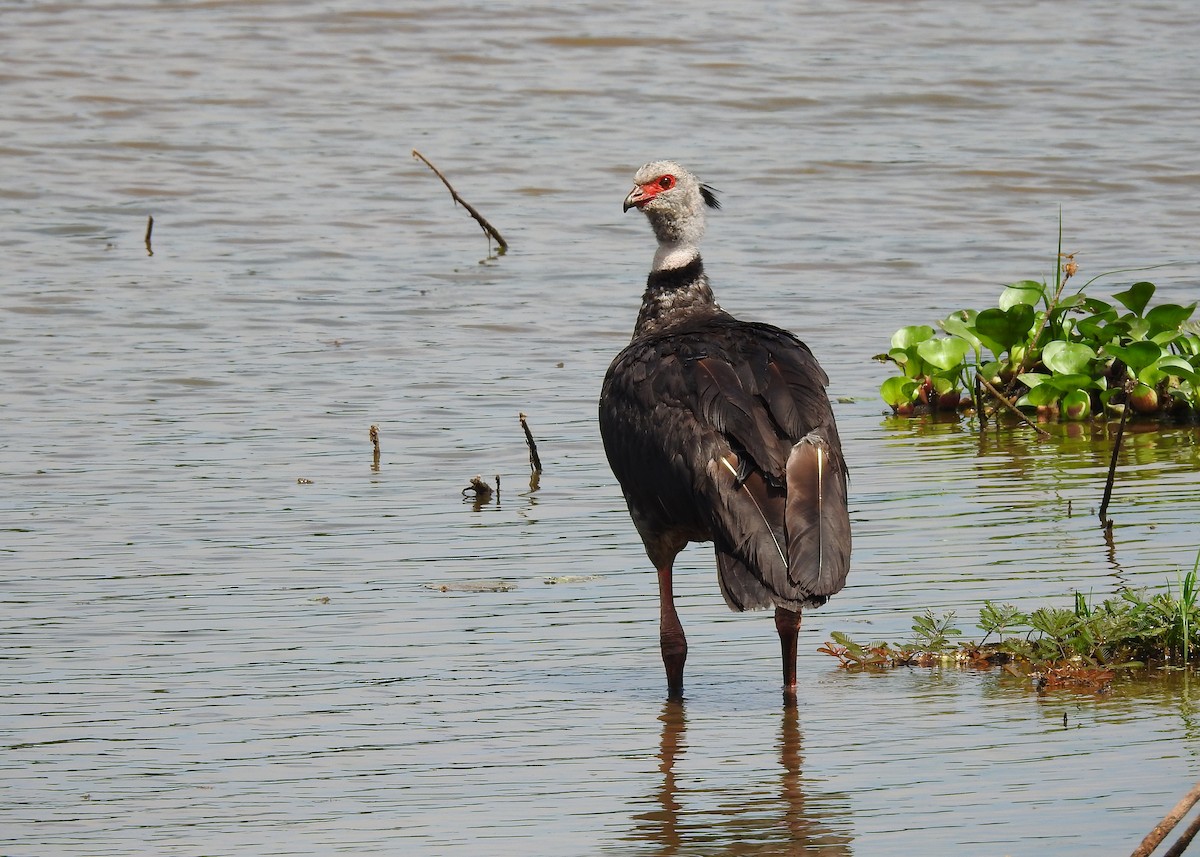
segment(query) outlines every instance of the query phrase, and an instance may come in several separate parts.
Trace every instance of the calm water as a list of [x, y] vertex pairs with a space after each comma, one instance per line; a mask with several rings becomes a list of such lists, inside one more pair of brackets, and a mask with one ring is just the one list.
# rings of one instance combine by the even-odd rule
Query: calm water
[[[0, 2], [0, 477], [0, 853], [7, 855], [253, 854], [780, 855], [1014, 855], [1127, 853], [1200, 775], [1200, 733], [1190, 679], [1118, 684], [1108, 696], [1037, 696], [1010, 676], [918, 670], [855, 676], [815, 650], [836, 629], [861, 638], [905, 638], [914, 612], [956, 610], [968, 629], [983, 598], [1030, 606], [1174, 581], [1200, 545], [1200, 437], [1185, 429], [1133, 436], [1120, 463], [1111, 547], [1094, 520], [1110, 449], [1103, 430], [1047, 440], [883, 417], [877, 354], [895, 328], [991, 301], [1002, 282], [1051, 273], [1059, 220], [1082, 275], [1180, 261], [1150, 274], [1115, 274], [1093, 287], [1103, 294], [1150, 275], [1166, 301], [1198, 298], [1200, 15], [1190, 2], [818, 2], [664, 12], [652, 4], [355, 4], [344, 2]], [[805, 621], [799, 711], [782, 710], [771, 619], [725, 612], [708, 548], [694, 548], [680, 565], [680, 608], [691, 642], [686, 705], [664, 706], [654, 582], [598, 443], [594, 404], [606, 364], [628, 338], [653, 245], [646, 223], [619, 210], [636, 166], [674, 156], [724, 192], [704, 254], [725, 307], [797, 330], [828, 368], [851, 469], [856, 561], [848, 589]], [[409, 157], [415, 147], [436, 163], [512, 244], [501, 259], [426, 167]], [[473, 474], [502, 478], [500, 500], [474, 509], [459, 493]], [[546, 470], [532, 491], [518, 412], [527, 412]], [[381, 467], [372, 469], [369, 425], [381, 427]]]

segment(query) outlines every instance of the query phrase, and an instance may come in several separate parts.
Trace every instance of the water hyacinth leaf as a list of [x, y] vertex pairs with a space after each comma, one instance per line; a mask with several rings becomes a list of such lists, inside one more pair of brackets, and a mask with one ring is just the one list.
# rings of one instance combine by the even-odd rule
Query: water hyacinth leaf
[[1062, 413], [1066, 419], [1074, 421], [1087, 420], [1091, 415], [1091, 400], [1089, 394], [1083, 390], [1074, 390], [1064, 396], [1061, 403]]
[[[1086, 307], [1088, 300], [1082, 292], [1081, 292], [1061, 298], [1057, 303], [1057, 307], [1062, 310], [1067, 310], [1082, 306]], [[1096, 310], [1087, 309], [1090, 312], [1095, 312]]]
[[976, 319], [976, 332], [992, 340], [1004, 350], [1010, 349], [1016, 343], [1027, 338], [1034, 321], [1035, 313], [1033, 307], [1027, 304], [1017, 304], [1007, 309], [993, 308], [980, 312]]
[[1091, 316], [1077, 321], [1075, 327], [1078, 333], [1083, 337], [1094, 344], [1099, 345], [1128, 336], [1130, 328], [1128, 322], [1107, 320], [1101, 316]]
[[1127, 365], [1132, 372], [1137, 373], [1150, 366], [1162, 357], [1162, 349], [1158, 344], [1147, 341], [1139, 341], [1123, 347], [1114, 345], [1106, 346], [1105, 350], [1111, 355], [1119, 359]]
[[971, 349], [970, 343], [957, 335], [942, 339], [929, 339], [922, 342], [917, 346], [917, 351], [922, 360], [942, 370], [951, 370], [960, 366]]
[[1022, 407], [1050, 405], [1058, 401], [1062, 397], [1063, 392], [1054, 388], [1052, 384], [1042, 384], [1031, 389], [1017, 401], [1017, 406]]
[[1035, 281], [1025, 280], [1005, 287], [998, 300], [999, 309], [1007, 310], [1017, 305], [1025, 305], [1034, 306], [1044, 298], [1045, 290], [1043, 285]]
[[1049, 380], [1051, 376], [1049, 374], [1030, 372], [1018, 375], [1018, 380], [1027, 387], [1032, 389]]
[[[973, 325], [974, 319], [977, 314], [973, 311], [965, 311], [961, 313], [954, 313], [941, 322], [941, 326], [947, 333], [965, 339], [978, 353], [981, 349], [983, 344], [976, 335]], [[969, 316], [964, 319], [964, 315]]]
[[880, 389], [881, 396], [886, 403], [894, 407], [912, 402], [918, 386], [916, 382], [910, 379], [902, 377], [891, 377], [884, 381]]
[[907, 349], [911, 346], [932, 338], [935, 334], [934, 328], [927, 325], [915, 325], [901, 328], [892, 335], [891, 344], [893, 348]]
[[1170, 331], [1178, 331], [1183, 323], [1191, 317], [1198, 304], [1194, 302], [1186, 307], [1174, 304], [1162, 304], [1154, 307], [1145, 314], [1145, 319], [1149, 323], [1151, 332]]
[[1139, 379], [1148, 384], [1154, 385], [1168, 377], [1175, 377], [1195, 383], [1200, 379], [1200, 374], [1183, 356], [1168, 354], [1139, 373]]
[[938, 394], [939, 396], [950, 392], [955, 389], [955, 380], [941, 375], [935, 375], [929, 377], [929, 382], [934, 392]]
[[1041, 357], [1042, 363], [1054, 373], [1063, 375], [1087, 373], [1097, 356], [1094, 350], [1084, 343], [1076, 343], [1054, 340], [1049, 342], [1043, 347]]
[[1137, 316], [1141, 316], [1153, 295], [1156, 288], [1154, 284], [1146, 281], [1135, 283], [1127, 290], [1113, 295], [1115, 299]]
[[1089, 374], [1064, 374], [1051, 376], [1044, 382], [1044, 386], [1054, 389], [1062, 393], [1091, 388], [1098, 386], [1098, 382]]

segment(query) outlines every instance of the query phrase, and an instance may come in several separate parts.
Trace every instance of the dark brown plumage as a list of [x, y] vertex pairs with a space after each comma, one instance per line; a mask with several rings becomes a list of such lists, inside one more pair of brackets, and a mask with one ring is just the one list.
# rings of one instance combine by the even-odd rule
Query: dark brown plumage
[[625, 204], [646, 213], [660, 241], [632, 341], [613, 362], [605, 378], [600, 403], [600, 428], [609, 462], [620, 483], [633, 520], [659, 576], [661, 639], [670, 695], [681, 696], [686, 641], [674, 607], [671, 580], [674, 558], [688, 542], [714, 542], [720, 587], [729, 607], [738, 611], [774, 607], [782, 645], [785, 689], [794, 693], [796, 644], [801, 608], [820, 605], [843, 587], [849, 567], [850, 535], [846, 493], [846, 470], [826, 389], [828, 378], [807, 347], [789, 332], [770, 325], [737, 320], [716, 305], [696, 246], [703, 231], [705, 205], [716, 206], [712, 191], [675, 163], [659, 161], [641, 168]]

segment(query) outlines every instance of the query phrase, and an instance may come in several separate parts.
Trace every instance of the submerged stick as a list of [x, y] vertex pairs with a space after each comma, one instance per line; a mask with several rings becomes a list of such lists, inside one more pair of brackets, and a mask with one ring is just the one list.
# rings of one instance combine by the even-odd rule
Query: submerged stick
[[977, 374], [976, 377], [995, 398], [1009, 410], [1016, 415], [1027, 425], [1032, 428], [1044, 437], [1049, 437], [1050, 433], [1035, 424], [1003, 395], [993, 384], [981, 375]]
[[1149, 857], [1161, 842], [1200, 799], [1200, 783], [1197, 783], [1143, 840], [1136, 850], [1132, 853], [1131, 857]]
[[536, 474], [542, 473], [542, 467], [534, 439], [526, 421], [526, 416], [523, 412], [519, 414], [520, 423], [523, 429], [529, 450], [529, 456], [531, 469]]
[[462, 206], [475, 220], [487, 234], [496, 240], [499, 247], [499, 254], [503, 255], [507, 249], [507, 243], [497, 230], [472, 206], [461, 198], [443, 174], [424, 156], [418, 151], [414, 149], [412, 155], [426, 164], [438, 177], [450, 192], [454, 202]]
[[147, 225], [144, 240], [147, 251], [149, 256], [154, 256], [152, 248], [151, 239], [154, 222], [153, 215], [148, 215]]
[[1187, 849], [1198, 832], [1200, 832], [1200, 815], [1198, 815], [1189, 825], [1175, 842], [1163, 855], [1163, 857], [1180, 857]]
[[369, 430], [369, 437], [373, 445], [373, 462], [372, 469], [376, 471], [380, 470], [380, 458], [381, 454], [378, 425], [372, 424]]

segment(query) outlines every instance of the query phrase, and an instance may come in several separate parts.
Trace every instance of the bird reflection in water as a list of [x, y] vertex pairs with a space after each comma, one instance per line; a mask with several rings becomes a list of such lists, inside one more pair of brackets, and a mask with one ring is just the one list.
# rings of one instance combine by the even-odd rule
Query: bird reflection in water
[[706, 802], [722, 790], [709, 782], [692, 786], [697, 800], [689, 803], [688, 777], [680, 777], [676, 767], [686, 754], [687, 715], [683, 700], [667, 700], [660, 716], [662, 731], [659, 756], [660, 785], [654, 796], [656, 808], [637, 817], [637, 827], [631, 838], [641, 845], [626, 853], [665, 855], [700, 853], [707, 855], [731, 854], [780, 855], [802, 854], [824, 857], [849, 857], [853, 852], [848, 822], [849, 800], [844, 794], [822, 790], [815, 796], [811, 791], [813, 783], [804, 779], [802, 739], [797, 706], [789, 703], [782, 709], [778, 748], [781, 771], [778, 781], [765, 776], [760, 787], [749, 794], [733, 786], [718, 810], [707, 812], [686, 804]]

